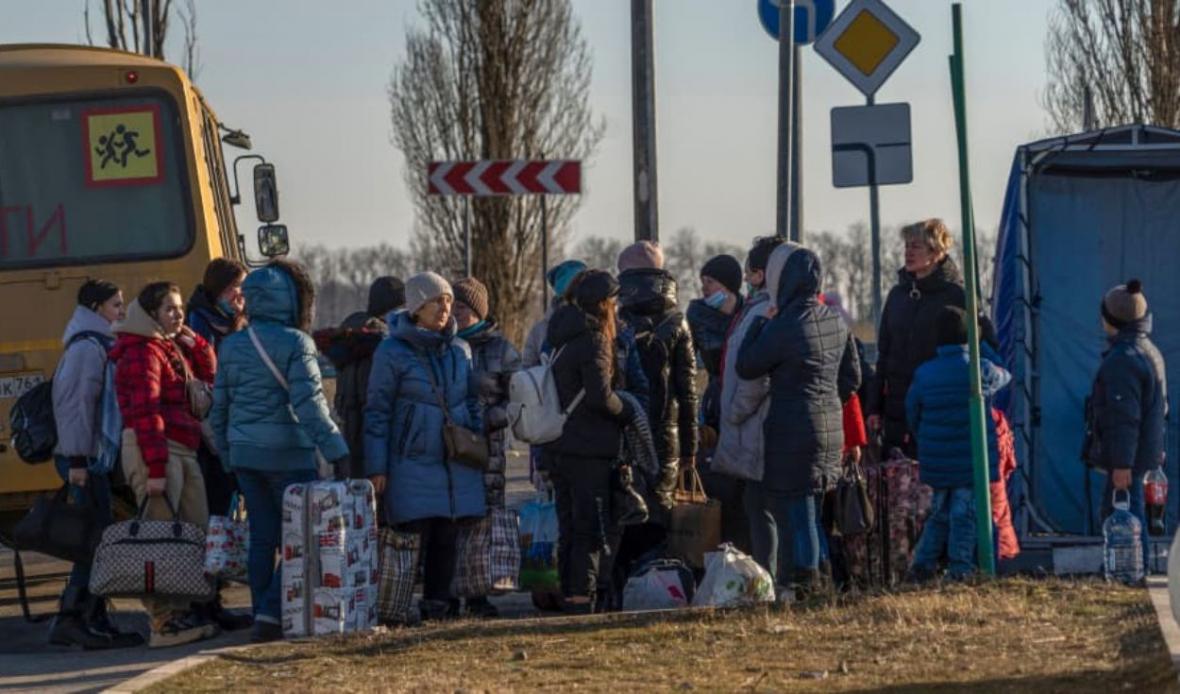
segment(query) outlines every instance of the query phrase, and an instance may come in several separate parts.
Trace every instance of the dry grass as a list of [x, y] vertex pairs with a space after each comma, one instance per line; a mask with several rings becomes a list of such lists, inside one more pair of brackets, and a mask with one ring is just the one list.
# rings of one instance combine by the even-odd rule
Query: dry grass
[[736, 690], [781, 692], [890, 690], [905, 691], [1155, 692], [1180, 690], [1146, 591], [1092, 582], [1009, 580], [976, 586], [958, 586], [876, 595], [787, 609], [767, 608], [720, 612], [706, 611], [474, 623], [468, 622], [261, 648], [226, 656], [170, 680], [157, 690], [218, 690], [441, 691], [527, 691], [536, 689], [605, 691]]

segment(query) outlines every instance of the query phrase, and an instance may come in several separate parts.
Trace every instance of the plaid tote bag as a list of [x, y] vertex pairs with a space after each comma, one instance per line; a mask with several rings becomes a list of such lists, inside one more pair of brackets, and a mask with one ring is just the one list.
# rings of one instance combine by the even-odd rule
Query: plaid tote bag
[[477, 597], [505, 594], [519, 589], [519, 575], [521, 560], [519, 516], [515, 510], [491, 508], [486, 516], [466, 523], [460, 529], [457, 544], [457, 557], [454, 584], [454, 594], [459, 597]]
[[409, 624], [414, 589], [417, 577], [420, 552], [420, 534], [398, 531], [385, 526], [379, 533], [378, 621], [384, 625]]

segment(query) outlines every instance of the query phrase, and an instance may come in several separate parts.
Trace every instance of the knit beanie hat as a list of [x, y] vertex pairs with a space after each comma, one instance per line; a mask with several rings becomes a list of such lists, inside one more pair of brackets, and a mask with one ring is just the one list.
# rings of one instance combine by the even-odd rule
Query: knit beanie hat
[[478, 279], [471, 277], [467, 277], [452, 283], [455, 300], [466, 304], [477, 316], [481, 320], [485, 320], [490, 312], [488, 292], [485, 286]]
[[392, 311], [402, 307], [406, 302], [405, 285], [400, 279], [390, 276], [384, 276], [376, 279], [371, 285], [369, 289], [367, 307], [367, 315], [374, 317], [382, 317]]
[[964, 310], [954, 306], [945, 306], [936, 317], [936, 330], [938, 346], [963, 345], [968, 342], [968, 331], [965, 318], [966, 314]]
[[709, 277], [720, 283], [733, 294], [740, 294], [743, 278], [742, 266], [737, 259], [730, 255], [719, 255], [707, 261], [702, 267], [700, 273], [701, 277]]
[[94, 311], [113, 297], [120, 291], [118, 286], [106, 280], [91, 279], [83, 283], [78, 292], [77, 299], [77, 304]]
[[1144, 318], [1148, 312], [1148, 302], [1142, 291], [1142, 282], [1137, 279], [1132, 279], [1123, 285], [1119, 285], [1111, 289], [1105, 294], [1101, 307], [1102, 315], [1109, 324], [1116, 328], [1121, 328]]
[[411, 315], [416, 314], [426, 303], [443, 295], [454, 296], [451, 285], [441, 276], [432, 272], [424, 272], [411, 277], [405, 284], [406, 311]]
[[603, 270], [588, 270], [583, 273], [579, 282], [574, 291], [574, 300], [580, 309], [597, 317], [600, 304], [607, 299], [618, 295], [620, 287], [617, 280], [609, 273]]
[[588, 267], [585, 263], [579, 260], [566, 260], [550, 269], [546, 276], [548, 282], [558, 296], [564, 295], [569, 286], [570, 282], [580, 273]]
[[664, 269], [664, 253], [658, 244], [649, 241], [643, 240], [629, 246], [620, 253], [617, 263], [618, 268], [620, 272], [632, 269]]

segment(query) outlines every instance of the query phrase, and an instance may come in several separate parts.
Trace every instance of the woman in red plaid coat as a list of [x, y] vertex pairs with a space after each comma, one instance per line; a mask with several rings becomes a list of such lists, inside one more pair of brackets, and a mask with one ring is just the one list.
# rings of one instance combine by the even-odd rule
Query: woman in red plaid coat
[[[205, 528], [209, 516], [204, 483], [196, 453], [201, 441], [201, 425], [190, 398], [188, 380], [199, 380], [211, 385], [216, 371], [216, 355], [207, 341], [184, 325], [184, 304], [179, 286], [166, 281], [147, 285], [129, 307], [126, 320], [114, 327], [118, 339], [109, 357], [116, 362], [115, 387], [123, 421], [122, 462], [124, 474], [141, 505], [147, 502], [146, 518], [171, 519], [174, 511], [180, 519]], [[193, 614], [188, 603], [155, 598], [143, 600], [151, 619], [150, 647], [173, 646], [215, 636], [216, 627]]]

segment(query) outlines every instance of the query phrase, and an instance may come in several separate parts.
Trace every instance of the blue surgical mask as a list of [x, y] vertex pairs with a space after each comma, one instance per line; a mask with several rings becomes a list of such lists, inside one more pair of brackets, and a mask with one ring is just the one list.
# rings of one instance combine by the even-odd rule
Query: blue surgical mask
[[226, 315], [230, 317], [235, 317], [237, 314], [237, 310], [232, 303], [223, 298], [217, 301], [217, 307]]
[[719, 290], [704, 299], [706, 305], [716, 310], [720, 310], [728, 298], [726, 290]]

